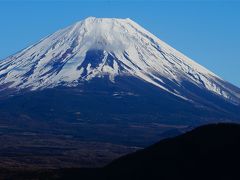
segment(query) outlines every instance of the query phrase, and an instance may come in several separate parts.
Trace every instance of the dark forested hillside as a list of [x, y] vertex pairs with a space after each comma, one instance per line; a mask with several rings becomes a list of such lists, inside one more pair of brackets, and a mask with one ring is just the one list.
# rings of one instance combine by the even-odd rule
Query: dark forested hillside
[[240, 155], [240, 125], [234, 124], [214, 124], [200, 127], [182, 135], [176, 137], [163, 140], [145, 149], [122, 157], [114, 161], [105, 167], [97, 169], [65, 169], [42, 171], [31, 171], [2, 171], [2, 175], [6, 177], [14, 178], [16, 177], [24, 179], [77, 179], [90, 180], [94, 179], [101, 180], [116, 180], [120, 179], [129, 180], [153, 180], [157, 179], [162, 180], [189, 179], [193, 180], [200, 179], [212, 179], [223, 180], [240, 179], [239, 169]]

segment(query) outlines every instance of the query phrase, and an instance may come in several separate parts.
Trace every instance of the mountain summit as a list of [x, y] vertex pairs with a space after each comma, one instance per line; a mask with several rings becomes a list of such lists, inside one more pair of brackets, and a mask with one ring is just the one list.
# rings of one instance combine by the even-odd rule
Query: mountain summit
[[189, 84], [218, 96], [234, 104], [240, 104], [240, 90], [232, 85], [226, 82], [210, 71], [195, 62], [162, 41], [133, 21], [129, 19], [99, 18], [90, 17], [66, 28], [62, 29], [51, 35], [43, 39], [39, 42], [0, 62], [0, 89], [14, 89], [18, 90], [25, 89], [36, 90], [61, 86], [75, 87], [86, 81], [90, 81], [97, 78], [108, 77], [109, 81], [115, 83], [117, 77], [123, 78], [132, 77], [136, 78], [153, 85], [167, 92], [183, 99], [192, 101], [196, 92], [189, 88]]

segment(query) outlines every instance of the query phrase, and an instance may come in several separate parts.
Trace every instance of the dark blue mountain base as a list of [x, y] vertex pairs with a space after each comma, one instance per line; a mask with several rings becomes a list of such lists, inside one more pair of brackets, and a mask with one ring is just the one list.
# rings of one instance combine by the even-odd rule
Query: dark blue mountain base
[[[239, 107], [227, 102], [215, 95], [203, 90], [197, 90], [194, 96], [195, 102], [187, 101], [170, 94], [150, 84], [144, 82], [135, 78], [118, 78], [114, 84], [107, 77], [87, 82], [83, 82], [77, 87], [62, 87], [30, 92], [20, 92], [14, 96], [9, 95], [2, 97], [0, 103], [0, 122], [2, 135], [6, 136], [10, 143], [9, 147], [13, 149], [9, 155], [8, 150], [3, 148], [4, 144], [0, 147], [0, 158], [10, 157], [11, 160], [17, 160], [22, 166], [26, 165], [29, 166], [38, 164], [39, 167], [59, 166], [59, 163], [55, 164], [53, 163], [61, 161], [62, 167], [78, 167], [101, 166], [120, 156], [152, 144], [161, 139], [178, 135], [194, 127], [208, 123], [225, 121], [236, 122], [240, 119], [238, 115]], [[92, 157], [66, 163], [66, 158], [75, 159], [77, 155], [82, 156], [81, 148], [84, 152], [89, 151]], [[37, 162], [44, 157], [53, 157], [52, 154], [58, 154], [53, 162], [49, 164], [45, 161], [41, 163]], [[30, 163], [17, 159], [24, 154], [30, 159], [38, 158]], [[90, 143], [88, 151], [84, 146], [83, 143]], [[72, 141], [70, 149], [66, 150], [66, 145]], [[194, 88], [194, 85], [189, 84], [184, 87]], [[56, 141], [56, 146], [52, 147], [50, 143]], [[33, 148], [39, 143], [42, 148]], [[102, 149], [104, 152], [96, 152], [95, 149]], [[16, 157], [11, 157], [13, 153], [18, 154]], [[15, 145], [19, 140], [22, 144]], [[51, 142], [45, 141], [49, 138]], [[72, 148], [76, 150], [73, 154]], [[61, 159], [63, 153], [65, 158]], [[96, 143], [95, 148], [93, 143]]]

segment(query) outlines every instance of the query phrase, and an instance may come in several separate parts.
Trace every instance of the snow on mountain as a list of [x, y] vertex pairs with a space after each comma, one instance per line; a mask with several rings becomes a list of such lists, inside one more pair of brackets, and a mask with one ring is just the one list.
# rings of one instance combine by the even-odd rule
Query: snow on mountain
[[27, 88], [33, 90], [56, 87], [57, 86], [76, 86], [82, 81], [89, 81], [94, 78], [106, 76], [114, 83], [115, 77], [119, 76], [124, 77], [133, 76], [144, 81], [152, 84], [170, 93], [188, 100], [184, 93], [178, 91], [163, 79], [167, 79], [176, 86], [181, 87], [183, 82], [187, 81], [196, 85], [200, 88], [205, 89], [230, 101], [235, 103], [239, 103], [240, 96], [239, 91], [234, 88], [210, 71], [195, 62], [162, 41], [130, 19], [98, 18], [91, 17], [59, 31], [43, 39], [39, 42], [4, 60], [0, 61], [0, 87], [5, 88], [23, 89]]

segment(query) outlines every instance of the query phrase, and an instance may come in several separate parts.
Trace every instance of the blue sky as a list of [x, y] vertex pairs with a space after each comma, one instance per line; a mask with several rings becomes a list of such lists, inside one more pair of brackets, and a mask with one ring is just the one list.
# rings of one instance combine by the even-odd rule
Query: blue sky
[[214, 0], [190, 1], [175, 0], [165, 1], [149, 0], [151, 1], [137, 0], [128, 1], [126, 0], [92, 0], [88, 1], [66, 0], [56, 0], [46, 1], [48, 0], [16, 1], [12, 0], [8, 1], [0, 0], [0, 60], [36, 42], [45, 36], [73, 23], [89, 16], [102, 17], [107, 17], [130, 18], [141, 25], [161, 39], [191, 58], [214, 72], [221, 77], [240, 87], [240, 1], [218, 1]]

